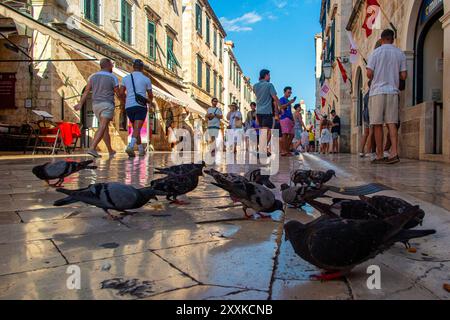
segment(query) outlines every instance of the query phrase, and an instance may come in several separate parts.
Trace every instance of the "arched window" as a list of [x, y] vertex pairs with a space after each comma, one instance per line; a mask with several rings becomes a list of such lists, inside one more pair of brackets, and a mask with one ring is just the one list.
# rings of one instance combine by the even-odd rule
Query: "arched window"
[[364, 105], [364, 92], [363, 94], [364, 87], [362, 71], [363, 70], [359, 67], [357, 71], [356, 91], [355, 91], [357, 96], [356, 113], [356, 123], [357, 127], [362, 126], [363, 120], [363, 115], [362, 117]]
[[436, 6], [434, 1], [424, 0], [421, 7], [416, 28], [416, 49], [415, 74], [415, 104], [419, 104], [426, 101], [442, 102], [443, 78], [443, 51], [444, 35], [441, 22], [439, 20], [443, 15], [443, 4]]

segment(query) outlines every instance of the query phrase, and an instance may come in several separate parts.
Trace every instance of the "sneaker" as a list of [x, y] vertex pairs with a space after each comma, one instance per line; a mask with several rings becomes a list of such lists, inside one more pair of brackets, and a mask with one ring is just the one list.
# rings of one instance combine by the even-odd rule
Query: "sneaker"
[[100, 156], [97, 151], [92, 149], [91, 149], [87, 151], [88, 154], [95, 158], [101, 158], [101, 154]]
[[145, 156], [146, 152], [146, 151], [143, 147], [142, 149], [140, 148], [139, 148], [139, 156]]
[[390, 158], [386, 160], [385, 161], [386, 164], [395, 164], [400, 162], [399, 156], [398, 155], [392, 158]]
[[113, 151], [109, 153], [109, 157], [112, 158], [113, 157], [118, 153], [115, 151]]
[[128, 146], [125, 151], [128, 155], [131, 158], [135, 157], [135, 153], [133, 149], [134, 148], [132, 148], [129, 146]]
[[371, 163], [372, 164], [376, 165], [379, 164], [386, 164], [386, 161], [383, 159], [374, 159], [376, 160], [372, 160]]
[[376, 160], [377, 156], [376, 157], [376, 153], [371, 153], [370, 156], [370, 161]]
[[390, 152], [386, 151], [384, 151], [384, 155], [383, 153], [384, 158], [389, 159], [390, 157]]
[[363, 153], [359, 153], [359, 157], [362, 158], [366, 157], [365, 156], [365, 154]]

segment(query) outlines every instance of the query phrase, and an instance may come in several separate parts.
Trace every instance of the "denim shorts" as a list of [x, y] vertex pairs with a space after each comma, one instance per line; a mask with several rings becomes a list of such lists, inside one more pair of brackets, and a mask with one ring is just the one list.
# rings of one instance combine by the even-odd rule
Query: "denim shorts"
[[145, 120], [147, 116], [147, 107], [137, 106], [132, 107], [126, 108], [126, 112], [128, 117], [131, 122], [138, 121], [145, 121]]
[[105, 101], [103, 102], [93, 102], [92, 105], [93, 111], [98, 120], [102, 119], [100, 118], [105, 118], [110, 120], [114, 118], [114, 112], [115, 108], [114, 104], [110, 102]]

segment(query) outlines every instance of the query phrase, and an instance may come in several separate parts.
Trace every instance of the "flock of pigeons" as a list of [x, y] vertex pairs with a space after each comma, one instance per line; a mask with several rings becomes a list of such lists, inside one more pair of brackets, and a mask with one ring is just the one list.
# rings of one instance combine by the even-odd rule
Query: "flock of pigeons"
[[[56, 191], [65, 194], [65, 198], [55, 201], [54, 206], [61, 206], [79, 202], [95, 206], [104, 210], [114, 220], [136, 213], [131, 211], [140, 208], [153, 200], [158, 200], [157, 196], [164, 196], [173, 204], [182, 205], [187, 203], [177, 199], [178, 196], [184, 195], [196, 189], [200, 178], [205, 173], [215, 179], [212, 184], [228, 192], [232, 200], [242, 204], [245, 217], [250, 218], [247, 210], [252, 209], [262, 218], [270, 218], [272, 213], [279, 210], [285, 212], [285, 204], [298, 208], [308, 203], [322, 214], [319, 218], [307, 224], [303, 224], [298, 221], [289, 221], [284, 226], [286, 240], [290, 241], [296, 253], [302, 258], [326, 272], [314, 277], [320, 280], [329, 280], [341, 277], [349, 272], [356, 266], [372, 258], [388, 249], [397, 242], [403, 243], [408, 248], [409, 240], [434, 234], [436, 230], [412, 230], [422, 223], [426, 213], [418, 206], [414, 206], [401, 199], [385, 196], [375, 196], [371, 198], [361, 195], [359, 200], [334, 198], [330, 205], [316, 200], [320, 198], [330, 198], [325, 194], [329, 191], [340, 193], [340, 188], [325, 185], [336, 175], [332, 169], [327, 171], [297, 170], [291, 174], [291, 184], [281, 184], [282, 203], [271, 190], [276, 188], [267, 175], [263, 175], [259, 168], [242, 175], [220, 172], [214, 169], [204, 170], [206, 163], [178, 165], [166, 168], [156, 168], [154, 172], [165, 176], [150, 182], [150, 186], [138, 189], [130, 185], [117, 182], [97, 183], [81, 189], [73, 190], [61, 188], [65, 177], [84, 169], [97, 169], [92, 165], [93, 160], [79, 162], [67, 161], [59, 161], [36, 166], [32, 171], [39, 179], [44, 180], [51, 186], [57, 187]], [[112, 215], [109, 210], [121, 212], [120, 216]], [[56, 184], [50, 184], [50, 180], [57, 180]]]

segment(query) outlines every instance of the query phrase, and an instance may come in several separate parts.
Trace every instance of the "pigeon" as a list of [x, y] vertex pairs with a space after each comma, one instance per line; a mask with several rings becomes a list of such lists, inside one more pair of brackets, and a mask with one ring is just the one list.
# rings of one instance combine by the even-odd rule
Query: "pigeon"
[[[365, 196], [360, 196], [360, 199], [365, 202], [377, 209], [379, 211], [386, 214], [401, 214], [405, 212], [410, 208], [414, 206], [413, 205], [400, 198], [391, 197], [387, 196], [378, 195], [370, 198]], [[405, 226], [406, 229], [410, 229], [414, 228], [419, 225], [422, 225], [425, 216], [425, 212], [420, 208], [420, 214], [413, 220], [408, 222]]]
[[324, 184], [331, 180], [333, 176], [337, 176], [336, 175], [334, 170], [329, 170], [325, 172], [321, 171], [311, 171], [310, 178], [317, 188], [319, 188]]
[[324, 195], [328, 190], [328, 188], [324, 187], [317, 189], [311, 187], [301, 186], [294, 186], [290, 187], [290, 186], [286, 184], [281, 184], [282, 197], [283, 201], [288, 204], [295, 207], [295, 208], [299, 208], [309, 201], [320, 197], [324, 197]]
[[189, 204], [188, 202], [184, 202], [176, 199], [178, 196], [186, 194], [196, 189], [198, 185], [199, 181], [199, 176], [203, 175], [202, 167], [199, 166], [188, 172], [183, 174], [179, 174], [169, 173], [166, 177], [158, 179], [151, 181], [150, 185], [156, 190], [161, 191], [166, 193], [166, 199], [170, 201], [172, 204], [183, 205]]
[[291, 181], [297, 186], [298, 184], [305, 185], [309, 186], [311, 184], [311, 180], [310, 178], [312, 170], [304, 170], [300, 169], [295, 171], [294, 171], [291, 176]]
[[229, 192], [232, 199], [242, 203], [244, 213], [247, 218], [251, 218], [251, 215], [247, 214], [248, 208], [254, 209], [258, 215], [264, 218], [270, 218], [261, 213], [271, 213], [278, 210], [284, 211], [283, 204], [281, 201], [276, 199], [274, 194], [267, 188], [254, 182], [250, 182], [242, 179], [234, 180], [230, 179], [228, 175], [224, 174], [214, 176], [216, 182], [211, 183]]
[[165, 168], [155, 168], [155, 173], [162, 174], [179, 174], [181, 175], [186, 174], [193, 171], [193, 170], [198, 169], [202, 170], [206, 165], [204, 161], [200, 162], [202, 163], [196, 164], [192, 163], [190, 164], [186, 164], [176, 165], [171, 167]]
[[[60, 187], [64, 181], [64, 178], [69, 176], [72, 174], [85, 169], [97, 169], [97, 166], [90, 166], [93, 162], [93, 160], [89, 160], [80, 162], [62, 160], [53, 163], [49, 162], [42, 165], [35, 166], [32, 170], [33, 174], [38, 178], [46, 181], [49, 186]], [[48, 180], [54, 180], [57, 179], [59, 180], [54, 184], [50, 184]]]
[[231, 181], [236, 182], [254, 182], [260, 185], [264, 185], [268, 188], [273, 189], [277, 187], [270, 181], [270, 176], [261, 174], [261, 169], [256, 169], [248, 172], [243, 176], [238, 174], [230, 173], [222, 173], [214, 169], [209, 170], [205, 170], [205, 173], [213, 177], [217, 181], [216, 177], [220, 176], [221, 178], [225, 178]]
[[263, 185], [270, 189], [275, 189], [276, 187], [270, 180], [270, 176], [268, 175], [262, 175], [261, 170], [262, 169], [256, 169], [248, 172], [244, 175], [245, 177], [248, 181], [257, 183], [261, 185]]
[[290, 221], [284, 225], [286, 240], [290, 241], [296, 253], [304, 260], [327, 272], [313, 277], [319, 280], [332, 280], [343, 276], [348, 273], [356, 266], [372, 258], [390, 248], [394, 243], [407, 241], [414, 238], [418, 238], [433, 234], [436, 230], [405, 230], [404, 226], [420, 214], [418, 207], [411, 207], [403, 214], [389, 217], [382, 220], [359, 220], [343, 219], [338, 217], [334, 218], [327, 216], [323, 216], [308, 224], [303, 224], [297, 221]]
[[165, 193], [158, 190], [154, 190], [152, 187], [148, 187], [137, 189], [132, 186], [117, 182], [111, 182], [109, 183], [98, 183], [90, 185], [86, 188], [75, 190], [70, 190], [62, 188], [55, 189], [56, 191], [67, 195], [67, 197], [54, 202], [54, 206], [62, 206], [78, 202], [81, 202], [95, 206], [104, 210], [109, 216], [115, 220], [116, 218], [109, 213], [109, 210], [115, 210], [120, 212], [124, 215], [131, 215], [135, 213], [127, 211], [140, 208], [146, 204], [152, 199], [157, 200], [157, 195], [165, 195]]

